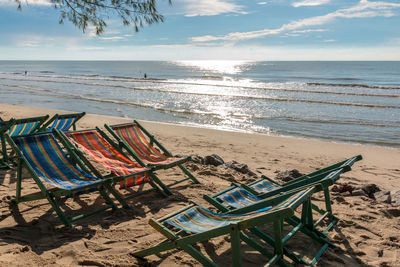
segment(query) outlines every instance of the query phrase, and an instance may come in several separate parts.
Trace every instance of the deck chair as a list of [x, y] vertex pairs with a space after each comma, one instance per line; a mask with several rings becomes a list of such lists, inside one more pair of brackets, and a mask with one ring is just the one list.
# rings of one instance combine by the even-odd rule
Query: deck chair
[[[121, 178], [120, 185], [121, 189], [148, 183], [159, 193], [164, 196], [171, 194], [166, 186], [153, 174], [146, 168], [133, 161], [124, 155], [107, 135], [99, 129], [97, 128], [91, 130], [71, 131], [62, 133], [61, 131], [57, 131], [57, 133], [64, 141], [64, 145], [71, 149], [79, 148], [75, 152], [85, 161], [85, 154], [91, 158], [94, 161], [106, 168], [113, 175]], [[135, 193], [123, 198], [125, 200], [139, 195], [141, 194]], [[94, 167], [94, 173], [100, 172]], [[136, 175], [140, 172], [141, 173], [145, 172], [144, 175]], [[160, 190], [159, 186], [166, 191]]]
[[42, 116], [29, 118], [17, 119], [11, 119], [8, 123], [3, 121], [0, 125], [4, 125], [0, 129], [1, 148], [2, 158], [2, 162], [1, 166], [4, 168], [8, 168], [10, 167], [8, 163], [9, 161], [9, 156], [5, 139], [5, 134], [12, 136], [27, 135], [36, 132], [48, 117], [48, 115]]
[[[285, 267], [287, 264], [283, 257], [284, 253], [284, 244], [293, 236], [292, 232], [283, 237], [282, 228], [283, 220], [292, 217], [296, 208], [302, 205], [303, 218], [305, 226], [309, 224], [308, 216], [310, 212], [310, 198], [316, 188], [310, 187], [299, 191], [295, 191], [280, 196], [274, 199], [265, 200], [261, 203], [250, 205], [242, 209], [238, 209], [230, 213], [221, 214], [215, 213], [196, 204], [192, 204], [179, 211], [158, 220], [150, 219], [149, 224], [167, 238], [167, 239], [154, 247], [131, 253], [137, 257], [142, 258], [146, 256], [177, 248], [183, 250], [198, 261], [205, 266], [217, 266], [217, 264], [209, 259], [193, 246], [195, 243], [209, 240], [212, 238], [229, 234], [232, 251], [232, 266], [242, 266], [242, 257], [240, 249], [240, 242], [243, 241], [269, 259], [266, 266], [277, 264]], [[273, 251], [272, 253], [259, 241], [249, 237], [246, 230], [264, 225], [272, 222], [274, 231], [273, 244]], [[322, 243], [325, 250], [331, 243], [316, 236], [315, 238]]]
[[[12, 137], [6, 134], [6, 139], [16, 153], [18, 157], [16, 196], [13, 201], [17, 203], [41, 199], [47, 199], [50, 204], [58, 216], [65, 226], [70, 227], [72, 222], [81, 219], [98, 212], [111, 208], [115, 210], [117, 207], [108, 195], [106, 189], [114, 195], [116, 194], [110, 185], [114, 181], [110, 179], [105, 180], [101, 178], [91, 175], [84, 164], [73, 154], [69, 155], [66, 154], [52, 133], [38, 133], [26, 136], [16, 136]], [[63, 212], [56, 200], [59, 197], [72, 197], [97, 190], [105, 200], [107, 205], [96, 210], [70, 218]], [[39, 192], [22, 196], [22, 171], [25, 166], [40, 190]]]
[[70, 129], [72, 126], [73, 130], [76, 130], [76, 125], [77, 121], [81, 119], [81, 118], [87, 113], [83, 112], [81, 113], [61, 114], [63, 115], [56, 114], [51, 118], [41, 127], [40, 131], [51, 131], [55, 129], [62, 131], [66, 131]]
[[12, 118], [11, 120], [7, 121], [5, 121], [1, 120], [0, 123], [0, 156], [1, 156], [0, 161], [0, 169], [6, 168], [10, 166], [8, 164], [7, 161], [6, 141], [3, 134], [1, 133], [4, 133], [13, 125], [14, 121]]
[[[316, 171], [302, 176], [283, 184], [280, 184], [265, 176], [263, 176], [258, 180], [246, 185], [240, 185], [245, 188], [245, 189], [261, 198], [267, 198], [274, 195], [303, 186], [305, 186], [316, 183], [321, 182], [321, 178], [326, 180], [327, 175], [337, 170], [341, 169], [345, 172], [349, 171], [354, 163], [362, 159], [361, 154]], [[313, 204], [313, 209], [322, 215], [316, 222], [316, 226], [326, 219], [330, 222], [322, 232], [325, 233], [328, 231], [337, 223], [339, 219], [333, 215], [330, 197], [329, 188], [336, 180], [331, 180], [331, 182], [324, 181], [323, 188], [326, 211]], [[236, 185], [232, 186], [236, 188]]]
[[[265, 198], [258, 197], [239, 185], [236, 185], [211, 196], [207, 195], [204, 195], [204, 199], [217, 208], [221, 212], [232, 212], [239, 209], [239, 210], [259, 203], [265, 203]], [[304, 227], [303, 219], [294, 216], [285, 220], [287, 223], [293, 227], [292, 234], [296, 233], [297, 231], [301, 231], [313, 238], [317, 235], [322, 238], [326, 238], [324, 233], [316, 229], [317, 223], [309, 220], [310, 224], [305, 230]], [[325, 188], [331, 185], [340, 178], [340, 174], [344, 172], [343, 168], [332, 171], [327, 174], [317, 182], [312, 183], [302, 187], [285, 191], [285, 193], [295, 190], [299, 190], [311, 186], [315, 187], [314, 192], [322, 191]], [[289, 251], [288, 249], [284, 248], [284, 254], [297, 263], [309, 265], [313, 265], [322, 254], [322, 252], [318, 253], [316, 257], [310, 261], [306, 261], [306, 260]], [[250, 231], [259, 237], [267, 243], [273, 245], [274, 243], [273, 238], [262, 232], [261, 230], [255, 228]], [[281, 191], [276, 197], [283, 193]], [[310, 219], [312, 218], [312, 214], [306, 216], [311, 216]], [[311, 208], [313, 207], [310, 200]], [[326, 247], [322, 247], [322, 249], [326, 249]]]
[[166, 169], [178, 166], [187, 177], [174, 183], [171, 185], [177, 184], [190, 179], [195, 183], [200, 183], [182, 164], [191, 160], [191, 157], [179, 158], [174, 157], [168, 150], [157, 141], [155, 137], [148, 132], [140, 123], [135, 120], [133, 123], [114, 125], [108, 126], [106, 123], [104, 126], [119, 143], [120, 147], [125, 149], [134, 159], [142, 165], [152, 169], [153, 170]]

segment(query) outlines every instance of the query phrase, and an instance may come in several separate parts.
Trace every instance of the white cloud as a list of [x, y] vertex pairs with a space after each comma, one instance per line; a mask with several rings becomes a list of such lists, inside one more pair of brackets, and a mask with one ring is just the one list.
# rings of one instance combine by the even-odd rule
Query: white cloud
[[332, 42], [336, 42], [336, 40], [334, 39], [327, 39], [325, 40], [322, 41], [328, 43]]
[[291, 5], [294, 7], [309, 6], [317, 6], [329, 3], [331, 1], [329, 0], [302, 0], [304, 1], [295, 2]]
[[291, 32], [296, 33], [302, 33], [317, 32], [324, 32], [328, 30], [324, 29], [307, 29], [305, 30], [295, 30]]
[[105, 40], [120, 40], [125, 38], [122, 36], [113, 36], [111, 37], [100, 37], [100, 39]]
[[213, 16], [225, 13], [247, 14], [247, 12], [243, 11], [244, 7], [227, 1], [221, 0], [180, 0], [183, 6], [185, 16], [189, 17], [200, 16]]
[[276, 35], [286, 31], [292, 31], [308, 27], [318, 26], [326, 24], [340, 18], [355, 18], [378, 17], [390, 17], [395, 15], [392, 9], [400, 8], [400, 3], [382, 2], [369, 2], [366, 0], [361, 0], [358, 4], [352, 7], [344, 9], [340, 9], [326, 15], [311, 17], [291, 22], [275, 29], [268, 29], [246, 32], [233, 32], [226, 35], [215, 36], [211, 35], [200, 36], [190, 38], [194, 42], [206, 42], [222, 40], [229, 41], [236, 41], [253, 39], [271, 35]]
[[256, 4], [262, 5], [266, 5], [268, 3], [266, 2], [259, 2]]

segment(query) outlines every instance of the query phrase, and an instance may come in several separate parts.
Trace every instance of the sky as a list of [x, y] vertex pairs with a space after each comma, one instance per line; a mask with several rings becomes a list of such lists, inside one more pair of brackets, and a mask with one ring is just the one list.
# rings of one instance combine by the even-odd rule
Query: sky
[[67, 20], [62, 24], [58, 23], [60, 13], [45, 0], [23, 0], [22, 11], [17, 11], [17, 4], [12, 0], [0, 0], [0, 60], [400, 60], [400, 0], [387, 1], [317, 0], [272, 0], [268, 1], [236, 0], [172, 0], [172, 6], [165, 0], [157, 0], [158, 9], [165, 17], [165, 22], [146, 26], [136, 33], [133, 27], [123, 26], [121, 21], [113, 15], [107, 20], [108, 26], [102, 36], [96, 36], [94, 28], [90, 26], [84, 33]]

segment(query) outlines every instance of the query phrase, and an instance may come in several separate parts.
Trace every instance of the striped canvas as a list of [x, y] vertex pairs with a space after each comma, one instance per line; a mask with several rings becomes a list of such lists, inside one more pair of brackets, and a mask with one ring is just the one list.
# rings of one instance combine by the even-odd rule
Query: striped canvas
[[170, 164], [181, 160], [182, 159], [167, 156], [162, 153], [149, 142], [145, 135], [141, 130], [137, 124], [130, 124], [132, 125], [112, 126], [115, 133], [131, 147], [139, 158], [146, 164], [153, 165], [157, 165]]
[[76, 119], [76, 117], [72, 117], [70, 118], [63, 118], [54, 120], [52, 124], [49, 126], [48, 127], [48, 131], [52, 131], [50, 130], [55, 129], [62, 131], [66, 131], [72, 126]]
[[236, 187], [216, 197], [216, 200], [225, 205], [234, 208], [240, 208], [256, 203], [262, 199], [252, 194], [246, 190], [240, 187]]
[[[70, 133], [66, 133], [66, 136], [84, 152], [92, 158], [96, 162], [100, 164], [117, 176], [124, 176], [148, 170], [126, 157], [117, 150], [105, 139], [96, 131], [92, 130], [84, 131]], [[149, 174], [147, 171], [146, 173], [126, 178], [120, 182], [120, 187], [124, 188], [149, 182]]]
[[[22, 137], [13, 138], [16, 144], [30, 165], [38, 176], [53, 186], [59, 188], [69, 190], [89, 185], [102, 180], [92, 176], [85, 172], [72, 162], [62, 150], [52, 134], [42, 134], [40, 135]], [[92, 190], [97, 190], [97, 187], [93, 187]]]
[[193, 207], [182, 212], [164, 221], [167, 226], [179, 229], [189, 233], [200, 233], [217, 228], [221, 227], [226, 226], [232, 223], [237, 223], [247, 219], [266, 214], [283, 209], [289, 207], [297, 200], [309, 192], [313, 188], [309, 188], [299, 192], [293, 195], [279, 204], [275, 206], [271, 207], [267, 207], [250, 213], [238, 215], [234, 215], [220, 214], [212, 212], [202, 207], [198, 206]]
[[265, 193], [281, 188], [282, 186], [276, 183], [274, 183], [266, 179], [263, 179], [254, 184], [250, 185], [250, 188], [257, 192], [258, 193]]
[[8, 135], [10, 136], [14, 136], [25, 135], [29, 134], [35, 131], [37, 126], [39, 125], [39, 122], [37, 121], [33, 121], [35, 122], [18, 123], [18, 122], [12, 126], [10, 128], [8, 131]]

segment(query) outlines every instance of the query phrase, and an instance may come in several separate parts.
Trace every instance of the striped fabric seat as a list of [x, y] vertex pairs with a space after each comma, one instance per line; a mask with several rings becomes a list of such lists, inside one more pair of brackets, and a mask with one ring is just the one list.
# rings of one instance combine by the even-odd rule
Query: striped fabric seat
[[54, 120], [52, 124], [46, 129], [49, 131], [53, 131], [51, 130], [55, 129], [62, 131], [65, 131], [69, 129], [77, 119], [76, 117], [73, 117], [69, 118], [63, 118]]
[[233, 208], [240, 208], [253, 204], [262, 200], [262, 199], [252, 194], [246, 190], [241, 187], [236, 187], [216, 197], [217, 200], [221, 203], [225, 205], [229, 206]]
[[277, 205], [268, 207], [249, 213], [242, 215], [220, 214], [212, 212], [202, 207], [198, 206], [193, 207], [182, 212], [164, 221], [167, 226], [176, 228], [184, 231], [190, 233], [200, 233], [220, 227], [239, 222], [243, 220], [262, 215], [283, 209], [291, 206], [292, 203], [300, 198], [304, 195], [308, 194], [314, 188], [308, 188], [297, 193], [291, 196]]
[[168, 156], [162, 153], [149, 142], [145, 135], [142, 131], [137, 124], [129, 124], [131, 125], [126, 125], [112, 126], [115, 133], [131, 147], [139, 158], [147, 165], [157, 165], [172, 164], [179, 161], [182, 162], [182, 159]]
[[[15, 143], [38, 176], [53, 186], [59, 188], [67, 190], [72, 190], [80, 187], [89, 185], [101, 180], [85, 172], [72, 162], [62, 150], [52, 134], [43, 134], [39, 135], [22, 137], [17, 137], [14, 139]], [[77, 194], [99, 189], [97, 185], [92, 188], [81, 192], [73, 192]]]
[[249, 187], [258, 193], [265, 193], [281, 188], [282, 186], [277, 183], [273, 183], [273, 182], [266, 179], [265, 179], [258, 181], [258, 182], [251, 185]]
[[[65, 133], [69, 140], [78, 146], [80, 150], [81, 150], [91, 157], [94, 161], [100, 164], [117, 176], [125, 176], [130, 175], [147, 170], [147, 169], [126, 157], [112, 146], [112, 145], [95, 130], [87, 130], [89, 131], [84, 131]], [[124, 188], [149, 182], [149, 173], [145, 171], [145, 173], [128, 177], [120, 182], [120, 187]]]
[[31, 133], [35, 131], [37, 127], [40, 123], [39, 121], [33, 121], [35, 122], [31, 122], [17, 123], [10, 127], [9, 131], [8, 129], [8, 134], [9, 136], [13, 136], [26, 135]]

